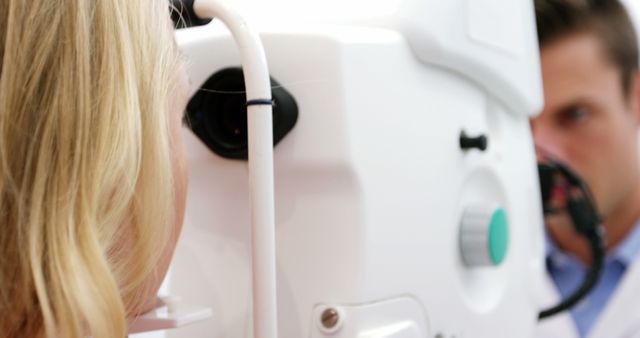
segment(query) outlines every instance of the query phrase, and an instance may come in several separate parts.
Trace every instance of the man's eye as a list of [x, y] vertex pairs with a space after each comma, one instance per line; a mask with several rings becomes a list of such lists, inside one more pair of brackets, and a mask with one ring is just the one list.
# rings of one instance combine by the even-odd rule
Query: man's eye
[[559, 122], [563, 124], [575, 124], [583, 122], [588, 118], [590, 113], [588, 109], [584, 107], [578, 106], [574, 106], [566, 109], [559, 113]]

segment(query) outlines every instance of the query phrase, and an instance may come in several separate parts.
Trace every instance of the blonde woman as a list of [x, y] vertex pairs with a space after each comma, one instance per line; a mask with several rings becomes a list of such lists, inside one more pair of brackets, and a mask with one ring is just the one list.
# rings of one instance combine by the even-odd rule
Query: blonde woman
[[124, 338], [127, 331], [127, 321], [155, 306], [155, 294], [166, 271], [182, 221], [185, 196], [185, 171], [180, 136], [181, 114], [187, 101], [188, 87], [169, 21], [168, 2], [161, 0], [0, 0], [0, 216], [0, 337]]

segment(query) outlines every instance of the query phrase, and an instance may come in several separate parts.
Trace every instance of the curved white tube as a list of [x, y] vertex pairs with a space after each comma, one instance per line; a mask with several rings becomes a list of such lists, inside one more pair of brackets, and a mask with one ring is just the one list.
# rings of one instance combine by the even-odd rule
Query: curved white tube
[[[248, 142], [249, 176], [251, 191], [252, 215], [253, 302], [254, 338], [277, 338], [277, 299], [276, 295], [274, 191], [272, 105], [249, 105], [248, 110]], [[242, 63], [247, 95], [247, 101], [265, 99], [271, 100], [271, 92], [269, 76], [264, 49], [257, 33], [253, 32], [241, 16], [221, 1], [217, 0], [195, 0], [194, 11], [201, 18], [214, 17], [220, 19], [229, 29], [239, 49]]]

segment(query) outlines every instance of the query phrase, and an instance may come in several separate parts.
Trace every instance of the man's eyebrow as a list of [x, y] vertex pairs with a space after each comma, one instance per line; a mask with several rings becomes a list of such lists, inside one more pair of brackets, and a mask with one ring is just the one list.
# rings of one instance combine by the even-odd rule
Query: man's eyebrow
[[574, 97], [568, 100], [556, 105], [552, 107], [552, 111], [559, 111], [566, 110], [572, 108], [579, 107], [596, 108], [600, 106], [596, 99], [595, 101], [592, 97], [580, 95], [581, 96]]

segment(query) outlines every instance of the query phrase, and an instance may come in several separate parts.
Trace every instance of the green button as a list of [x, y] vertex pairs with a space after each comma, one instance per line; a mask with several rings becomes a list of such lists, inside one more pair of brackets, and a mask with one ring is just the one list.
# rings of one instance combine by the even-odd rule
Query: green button
[[488, 243], [490, 259], [495, 266], [499, 265], [504, 261], [507, 251], [509, 239], [509, 235], [508, 224], [505, 212], [502, 208], [498, 208], [492, 215], [489, 231]]

